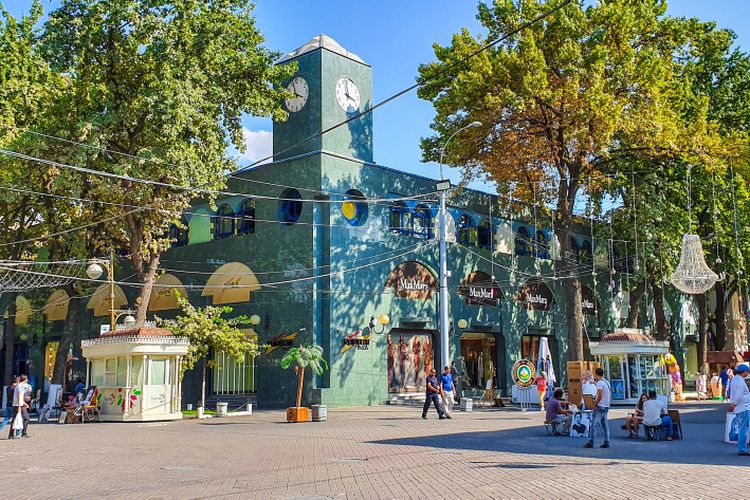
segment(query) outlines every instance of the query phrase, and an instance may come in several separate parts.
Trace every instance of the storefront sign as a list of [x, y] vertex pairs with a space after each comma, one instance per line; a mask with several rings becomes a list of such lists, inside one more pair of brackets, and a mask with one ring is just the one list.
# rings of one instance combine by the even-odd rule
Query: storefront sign
[[498, 302], [503, 296], [502, 292], [499, 286], [491, 276], [483, 272], [474, 272], [469, 275], [461, 286], [459, 286], [458, 293], [465, 298], [467, 304], [476, 305], [497, 306]]
[[517, 387], [522, 388], [528, 388], [534, 383], [535, 375], [535, 366], [529, 359], [522, 359], [515, 363], [512, 369], [512, 378]]
[[527, 309], [532, 309], [536, 310], [549, 311], [555, 303], [554, 297], [551, 291], [547, 285], [540, 281], [528, 281], [523, 287], [515, 299], [525, 303]]
[[589, 287], [585, 286], [581, 286], [582, 310], [584, 315], [592, 316], [596, 316], [599, 310], [598, 303], [595, 296], [593, 291]]
[[385, 286], [389, 288], [393, 288], [396, 296], [402, 298], [421, 300], [429, 299], [434, 291], [438, 290], [438, 284], [434, 276], [429, 269], [419, 262], [413, 261], [408, 261], [400, 264], [392, 271], [387, 281]]
[[340, 353], [341, 354], [353, 348], [357, 350], [367, 350], [370, 344], [371, 334], [366, 335], [362, 335], [362, 331], [358, 330], [356, 332], [342, 339]]
[[268, 355], [277, 349], [287, 350], [291, 348], [298, 334], [297, 332], [292, 332], [294, 333], [288, 334], [281, 333], [274, 337], [266, 344], [265, 349], [265, 355]]

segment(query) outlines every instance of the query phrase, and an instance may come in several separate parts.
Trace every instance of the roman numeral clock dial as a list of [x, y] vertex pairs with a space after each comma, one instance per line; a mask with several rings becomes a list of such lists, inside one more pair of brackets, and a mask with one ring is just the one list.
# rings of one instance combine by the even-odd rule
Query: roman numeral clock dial
[[309, 96], [309, 89], [308, 84], [304, 78], [297, 76], [290, 81], [286, 88], [293, 96], [293, 97], [285, 99], [285, 107], [291, 112], [299, 112], [305, 105]]

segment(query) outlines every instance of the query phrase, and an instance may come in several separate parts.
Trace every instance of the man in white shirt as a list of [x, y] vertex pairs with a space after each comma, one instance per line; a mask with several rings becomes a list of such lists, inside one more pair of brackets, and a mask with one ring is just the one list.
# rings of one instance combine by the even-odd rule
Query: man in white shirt
[[745, 382], [745, 378], [750, 374], [750, 367], [745, 364], [741, 364], [736, 367], [734, 376], [729, 383], [730, 412], [735, 412], [737, 416], [735, 418], [738, 430], [738, 454], [742, 456], [746, 456], [750, 455], [747, 444], [748, 438], [748, 428], [750, 425], [750, 390]]
[[671, 418], [668, 414], [662, 403], [656, 399], [657, 396], [655, 391], [649, 391], [649, 400], [643, 403], [643, 411], [644, 413], [642, 422], [645, 426], [654, 427], [658, 426], [660, 429], [665, 428], [667, 432], [667, 441], [673, 441], [673, 422]]
[[20, 376], [20, 380], [15, 389], [13, 397], [14, 417], [19, 413], [22, 415], [23, 423], [23, 428], [21, 433], [16, 430], [15, 437], [29, 437], [27, 433], [28, 423], [30, 419], [28, 411], [28, 402], [29, 402], [32, 389], [28, 382], [28, 378], [25, 374]]
[[597, 393], [594, 403], [594, 407], [591, 424], [589, 440], [583, 447], [592, 449], [597, 428], [601, 426], [604, 439], [603, 443], [600, 448], [609, 448], [609, 439], [610, 437], [608, 425], [608, 411], [610, 406], [611, 396], [611, 390], [609, 382], [604, 377], [604, 372], [602, 368], [596, 368], [594, 377], [596, 381]]

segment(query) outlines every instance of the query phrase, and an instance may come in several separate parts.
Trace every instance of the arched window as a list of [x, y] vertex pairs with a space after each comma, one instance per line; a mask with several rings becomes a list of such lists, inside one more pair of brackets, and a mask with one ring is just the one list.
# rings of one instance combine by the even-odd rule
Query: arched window
[[172, 246], [175, 247], [186, 246], [189, 242], [188, 223], [184, 215], [183, 215], [181, 219], [182, 228], [175, 224], [170, 225], [169, 236], [172, 241], [173, 241]]
[[580, 262], [587, 263], [592, 263], [592, 247], [590, 241], [584, 240], [580, 250]]
[[409, 234], [409, 214], [406, 206], [403, 202], [397, 201], [391, 203], [389, 209], [389, 229], [394, 232], [401, 234]]
[[485, 249], [489, 250], [493, 250], [493, 233], [492, 226], [489, 219], [483, 219], [480, 223], [477, 229], [477, 234], [478, 246]]
[[341, 210], [346, 221], [353, 226], [362, 226], [368, 217], [368, 206], [364, 196], [360, 191], [351, 189], [346, 194], [347, 201], [342, 203]]
[[424, 205], [419, 205], [415, 208], [412, 219], [413, 236], [428, 239], [432, 238], [433, 233], [433, 227], [432, 214], [430, 208]]
[[533, 245], [531, 243], [531, 237], [527, 228], [523, 226], [519, 226], [515, 233], [515, 254], [518, 256], [531, 256], [532, 252]]
[[221, 239], [233, 236], [235, 225], [235, 214], [231, 207], [227, 204], [222, 204], [217, 210], [216, 214], [213, 221], [213, 231], [214, 239]]
[[570, 242], [571, 255], [572, 259], [576, 261], [576, 262], [580, 262], [581, 256], [581, 250], [580, 246], [575, 238], [571, 236], [569, 240]]
[[284, 191], [281, 196], [282, 199], [279, 202], [279, 220], [285, 224], [283, 225], [291, 225], [297, 222], [302, 215], [303, 205], [299, 191], [290, 188]]
[[536, 254], [537, 258], [542, 259], [550, 259], [550, 251], [549, 240], [542, 230], [537, 230], [535, 238], [535, 246]]
[[476, 242], [477, 230], [470, 216], [466, 215], [462, 215], [458, 220], [457, 225], [457, 239], [458, 243], [468, 246], [475, 246]]
[[255, 232], [255, 200], [248, 198], [243, 201], [239, 214], [237, 214], [238, 218], [238, 226], [237, 235], [243, 235], [250, 234]]

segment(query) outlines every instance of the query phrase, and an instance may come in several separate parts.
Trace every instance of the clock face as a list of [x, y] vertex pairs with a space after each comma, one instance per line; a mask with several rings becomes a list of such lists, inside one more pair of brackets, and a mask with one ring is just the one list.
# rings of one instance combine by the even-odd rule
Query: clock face
[[360, 96], [359, 89], [353, 81], [347, 77], [342, 77], [337, 82], [335, 91], [337, 102], [346, 113], [354, 113], [360, 110]]
[[285, 99], [286, 108], [291, 112], [299, 112], [305, 105], [309, 96], [309, 89], [308, 84], [304, 78], [298, 76], [293, 78], [287, 86], [287, 89], [294, 97]]

